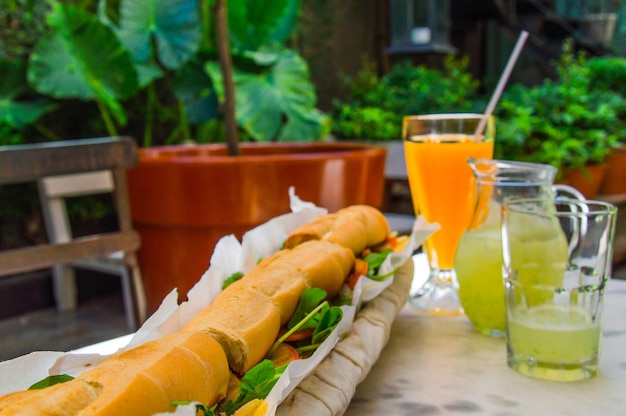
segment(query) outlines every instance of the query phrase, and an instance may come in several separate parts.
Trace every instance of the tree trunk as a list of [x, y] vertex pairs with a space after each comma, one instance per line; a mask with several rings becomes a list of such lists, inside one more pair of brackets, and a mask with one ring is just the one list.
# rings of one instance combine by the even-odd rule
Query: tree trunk
[[220, 67], [222, 72], [224, 92], [224, 105], [223, 109], [226, 131], [226, 139], [228, 146], [228, 151], [231, 156], [236, 156], [240, 154], [239, 144], [238, 131], [235, 115], [235, 92], [233, 78], [233, 72], [228, 32], [227, 0], [216, 0], [215, 7], [216, 29], [217, 44]]

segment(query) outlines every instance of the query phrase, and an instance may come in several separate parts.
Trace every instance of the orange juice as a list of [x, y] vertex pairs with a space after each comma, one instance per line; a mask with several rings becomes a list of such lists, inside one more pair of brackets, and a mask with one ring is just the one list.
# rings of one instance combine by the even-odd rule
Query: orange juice
[[453, 269], [455, 252], [462, 235], [467, 229], [473, 212], [472, 197], [475, 187], [473, 174], [467, 162], [469, 157], [480, 158], [492, 158], [494, 141], [476, 141], [473, 135], [456, 134], [413, 136], [405, 140], [405, 156], [410, 187], [415, 211], [421, 215], [429, 222], [437, 222], [442, 227], [428, 239], [425, 247], [431, 264], [435, 263], [439, 269]]

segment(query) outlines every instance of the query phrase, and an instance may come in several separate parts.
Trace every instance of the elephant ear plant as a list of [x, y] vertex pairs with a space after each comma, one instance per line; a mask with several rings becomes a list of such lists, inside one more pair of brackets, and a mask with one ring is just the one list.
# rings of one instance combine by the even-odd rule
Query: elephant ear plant
[[8, 130], [24, 139], [35, 135], [54, 140], [103, 135], [128, 134], [141, 139], [143, 146], [189, 142], [224, 141], [224, 122], [233, 99], [228, 100], [228, 84], [233, 85], [235, 129], [246, 141], [310, 141], [322, 138], [327, 132], [328, 118], [316, 109], [316, 97], [306, 64], [297, 52], [285, 46], [296, 24], [300, 6], [299, 0], [228, 0], [228, 10], [225, 0], [122, 0], [78, 1], [71, 4], [57, 0], [8, 0], [11, 7], [3, 11], [20, 17], [37, 12], [45, 18], [45, 25], [35, 39], [30, 39], [30, 52], [20, 57], [0, 51], [0, 68], [4, 76], [0, 84], [0, 131]]

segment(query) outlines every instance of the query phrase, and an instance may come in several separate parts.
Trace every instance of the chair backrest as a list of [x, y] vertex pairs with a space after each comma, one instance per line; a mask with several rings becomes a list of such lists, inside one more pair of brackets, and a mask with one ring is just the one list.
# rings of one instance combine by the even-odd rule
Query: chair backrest
[[115, 182], [111, 171], [97, 171], [99, 172], [82, 173], [49, 177], [38, 180], [39, 198], [47, 229], [49, 241], [53, 243], [64, 243], [72, 240], [73, 234], [66, 206], [66, 198], [85, 195], [93, 195], [103, 193], [113, 193], [115, 189]]
[[[80, 184], [85, 184], [84, 188], [91, 186], [113, 189], [113, 199], [119, 222], [119, 231], [86, 236], [73, 239], [61, 236], [51, 237], [51, 243], [9, 250], [0, 251], [0, 276], [4, 276], [53, 266], [57, 264], [75, 261], [91, 257], [98, 257], [121, 251], [128, 252], [134, 251], [139, 247], [140, 241], [138, 234], [132, 229], [126, 182], [126, 170], [137, 163], [138, 157], [135, 141], [128, 137], [77, 140], [8, 146], [0, 146], [0, 184], [9, 184], [38, 181], [52, 193], [67, 193], [66, 184], [72, 184], [78, 194], [84, 194]], [[79, 181], [67, 181], [66, 175], [81, 175]]]

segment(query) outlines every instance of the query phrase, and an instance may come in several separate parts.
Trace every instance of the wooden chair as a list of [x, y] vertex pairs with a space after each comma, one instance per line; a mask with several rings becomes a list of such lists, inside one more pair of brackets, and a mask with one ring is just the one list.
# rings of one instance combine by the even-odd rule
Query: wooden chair
[[[8, 146], [0, 146], [0, 184], [28, 182], [37, 182], [49, 243], [0, 252], [0, 277], [50, 267], [53, 271], [53, 286], [58, 309], [71, 310], [76, 308], [76, 289], [74, 266], [120, 276], [128, 324], [133, 330], [145, 320], [146, 306], [145, 294], [135, 253], [140, 244], [140, 238], [132, 228], [126, 181], [126, 169], [136, 164], [138, 156], [134, 140], [127, 137], [114, 138], [103, 138]], [[65, 197], [94, 194], [111, 192], [118, 219], [119, 231], [74, 238], [66, 210]]]

